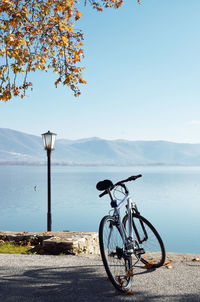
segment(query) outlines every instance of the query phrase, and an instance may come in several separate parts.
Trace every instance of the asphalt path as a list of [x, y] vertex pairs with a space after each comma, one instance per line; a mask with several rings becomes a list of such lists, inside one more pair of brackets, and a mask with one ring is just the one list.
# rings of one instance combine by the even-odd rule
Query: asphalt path
[[141, 265], [134, 269], [134, 278], [132, 286], [134, 293], [133, 295], [127, 295], [119, 293], [114, 289], [111, 283], [107, 280], [105, 272], [100, 256], [62, 256], [18, 255], [0, 254], [0, 302], [81, 302], [96, 301], [100, 302], [109, 301], [143, 301], [147, 302], [152, 301], [188, 301], [200, 301], [200, 261], [191, 261], [195, 256], [188, 256], [173, 254], [168, 255], [168, 259], [172, 259], [171, 269], [164, 266], [156, 270], [147, 270]]

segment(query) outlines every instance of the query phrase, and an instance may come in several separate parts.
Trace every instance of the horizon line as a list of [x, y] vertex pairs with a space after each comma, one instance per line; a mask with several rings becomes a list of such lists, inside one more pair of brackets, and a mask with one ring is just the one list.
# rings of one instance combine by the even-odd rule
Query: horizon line
[[[188, 142], [178, 141], [167, 139], [159, 139], [161, 138], [155, 139], [138, 139], [120, 138], [108, 138], [97, 136], [89, 136], [77, 138], [72, 138], [60, 137], [59, 139], [59, 134], [57, 134], [58, 138], [57, 140], [61, 140], [76, 141], [85, 140], [96, 139], [110, 141], [119, 141], [138, 142], [164, 142], [180, 144], [200, 144], [200, 140], [199, 142]], [[39, 137], [41, 136], [38, 134], [29, 133], [21, 130], [18, 130], [5, 127], [0, 127], [0, 129], [8, 130], [18, 132], [20, 132], [27, 135], [31, 135]]]

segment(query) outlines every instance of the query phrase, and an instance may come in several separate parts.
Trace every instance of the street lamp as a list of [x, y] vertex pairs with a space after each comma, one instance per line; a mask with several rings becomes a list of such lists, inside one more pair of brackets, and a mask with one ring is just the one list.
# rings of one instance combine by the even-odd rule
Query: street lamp
[[49, 131], [43, 134], [42, 135], [43, 141], [45, 150], [47, 151], [47, 157], [48, 167], [47, 171], [48, 187], [48, 204], [47, 221], [47, 231], [51, 231], [51, 226], [52, 222], [51, 217], [51, 151], [54, 150], [54, 145], [56, 137], [56, 134]]

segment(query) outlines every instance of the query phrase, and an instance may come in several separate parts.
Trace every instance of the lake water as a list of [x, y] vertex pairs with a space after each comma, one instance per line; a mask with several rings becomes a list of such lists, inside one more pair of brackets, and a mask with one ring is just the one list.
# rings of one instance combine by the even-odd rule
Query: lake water
[[[200, 253], [200, 167], [109, 167], [82, 167], [52, 166], [52, 231], [62, 230], [79, 231], [98, 231], [99, 222], [103, 216], [107, 214], [110, 208], [108, 199], [106, 196], [100, 199], [98, 196], [99, 192], [96, 189], [96, 184], [99, 180], [110, 179], [115, 182], [128, 177], [132, 175], [141, 173], [144, 176], [134, 182], [129, 183], [129, 188], [134, 200], [137, 204], [141, 214], [149, 220], [156, 228], [163, 239], [167, 251], [178, 252]], [[39, 166], [0, 166], [0, 209], [1, 213], [0, 226], [0, 230], [36, 232], [46, 231], [47, 203], [47, 168]]]

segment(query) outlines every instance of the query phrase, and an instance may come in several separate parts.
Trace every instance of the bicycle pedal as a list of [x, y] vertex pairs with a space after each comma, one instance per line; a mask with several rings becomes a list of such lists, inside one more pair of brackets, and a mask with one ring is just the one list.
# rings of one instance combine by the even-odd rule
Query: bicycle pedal
[[116, 248], [116, 252], [118, 259], [121, 259], [122, 258], [124, 254], [123, 249], [118, 247], [117, 245]]
[[135, 253], [139, 254], [137, 255], [145, 254], [145, 252], [143, 248], [137, 248], [136, 250], [135, 248]]

